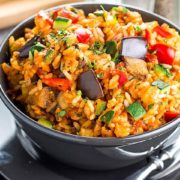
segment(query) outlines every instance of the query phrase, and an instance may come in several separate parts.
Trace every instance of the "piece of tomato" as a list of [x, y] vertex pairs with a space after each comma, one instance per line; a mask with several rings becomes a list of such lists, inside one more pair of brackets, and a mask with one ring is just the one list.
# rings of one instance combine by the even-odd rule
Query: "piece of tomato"
[[168, 122], [177, 117], [180, 116], [180, 112], [176, 112], [168, 111], [166, 113], [165, 111], [164, 117], [167, 122]]
[[70, 81], [66, 79], [58, 78], [43, 78], [42, 81], [43, 83], [51, 87], [53, 87], [61, 91], [61, 90], [64, 91], [68, 90], [70, 87]]
[[165, 30], [160, 26], [156, 26], [153, 30], [154, 31], [159, 35], [162, 37], [167, 38], [171, 37], [173, 35], [171, 33]]
[[151, 42], [151, 35], [148, 29], [145, 29], [145, 38], [149, 44], [150, 40]]
[[120, 72], [119, 81], [119, 87], [125, 86], [124, 85], [128, 80], [128, 78], [126, 74], [122, 71]]
[[157, 58], [159, 63], [172, 65], [175, 57], [175, 52], [174, 48], [168, 46], [164, 44], [154, 44], [156, 45], [152, 45], [151, 48], [152, 51], [156, 51]]
[[53, 25], [53, 21], [44, 11], [40, 11], [37, 16], [38, 18], [42, 18], [44, 20], [51, 26]]
[[146, 55], [146, 62], [152, 62], [156, 60], [156, 55], [148, 52]]
[[79, 16], [73, 12], [65, 9], [62, 9], [59, 14], [60, 14], [60, 16], [67, 18], [72, 20], [72, 24], [73, 22], [74, 24], [78, 22], [79, 18]]
[[123, 85], [124, 87], [124, 85], [128, 80], [127, 74], [121, 70], [115, 69], [116, 70], [111, 70], [111, 74], [114, 75], [119, 75], [119, 81], [118, 79], [119, 84], [119, 88], [121, 88]]
[[92, 32], [88, 29], [84, 28], [79, 28], [75, 30], [75, 33], [77, 36], [78, 41], [81, 43], [87, 44], [90, 40], [92, 36]]

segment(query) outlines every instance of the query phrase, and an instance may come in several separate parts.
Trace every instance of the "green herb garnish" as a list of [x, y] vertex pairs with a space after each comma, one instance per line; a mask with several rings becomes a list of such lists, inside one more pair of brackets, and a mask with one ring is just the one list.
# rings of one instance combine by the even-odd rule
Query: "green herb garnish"
[[102, 6], [104, 5], [100, 5], [100, 8], [104, 11], [106, 11], [104, 7]]
[[46, 54], [44, 60], [46, 63], [50, 64], [53, 60], [55, 56], [55, 50], [53, 49], [49, 49]]
[[100, 10], [96, 11], [92, 14], [95, 14], [97, 16], [102, 16], [103, 18], [104, 14], [104, 11], [103, 10]]
[[155, 104], [149, 104], [148, 106], [148, 110], [152, 108], [154, 105]]
[[89, 62], [91, 61], [87, 62], [87, 65], [89, 69], [92, 69], [96, 67], [96, 63], [94, 62]]
[[63, 117], [66, 115], [66, 111], [64, 110], [60, 110], [62, 111], [58, 112], [58, 116]]
[[105, 45], [105, 49], [107, 54], [110, 54], [112, 58], [114, 57], [117, 51], [117, 45], [115, 41], [107, 41]]
[[99, 79], [103, 78], [104, 74], [103, 73], [99, 73], [98, 75], [97, 73], [97, 78], [99, 78]]
[[113, 58], [112, 61], [117, 65], [120, 61], [120, 54], [117, 52]]
[[89, 49], [93, 51], [93, 53], [98, 55], [104, 53], [105, 52], [104, 48], [104, 44], [103, 44], [99, 42], [95, 42], [94, 45]]
[[136, 26], [134, 27], [136, 32], [142, 32], [142, 30], [140, 26]]
[[29, 57], [31, 60], [34, 56], [34, 52], [35, 50], [39, 52], [42, 50], [46, 48], [46, 46], [45, 46], [39, 42], [37, 43], [33, 46], [31, 48], [29, 51]]

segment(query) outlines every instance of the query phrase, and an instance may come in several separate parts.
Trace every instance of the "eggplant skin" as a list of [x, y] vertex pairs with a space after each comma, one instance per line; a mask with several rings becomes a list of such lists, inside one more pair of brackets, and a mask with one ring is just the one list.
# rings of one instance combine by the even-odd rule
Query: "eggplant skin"
[[29, 52], [32, 46], [38, 41], [39, 41], [40, 37], [41, 36], [36, 35], [38, 36], [35, 36], [30, 40], [23, 46], [19, 49], [20, 54], [19, 57], [22, 58], [27, 58], [29, 56]]
[[120, 54], [123, 56], [126, 56], [139, 59], [145, 59], [147, 52], [147, 42], [145, 38], [140, 36], [134, 37], [136, 36], [132, 37], [123, 38], [121, 44], [121, 50]]
[[82, 91], [82, 95], [85, 97], [87, 97], [92, 100], [94, 100], [104, 97], [104, 94], [100, 83], [96, 77], [96, 76], [93, 70], [89, 70], [87, 71], [86, 71], [80, 74], [77, 80], [77, 89]]

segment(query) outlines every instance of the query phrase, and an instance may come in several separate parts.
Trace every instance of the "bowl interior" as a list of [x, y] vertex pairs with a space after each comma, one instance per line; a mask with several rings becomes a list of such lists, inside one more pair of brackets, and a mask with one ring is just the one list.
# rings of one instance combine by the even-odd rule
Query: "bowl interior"
[[[9, 62], [10, 55], [8, 45], [8, 40], [10, 36], [14, 36], [16, 38], [20, 37], [24, 35], [24, 28], [27, 27], [33, 27], [34, 23], [34, 16], [31, 17], [22, 22], [13, 29], [12, 31], [6, 38], [2, 44], [0, 50], [0, 64], [3, 62]], [[131, 10], [139, 12], [142, 16], [144, 22], [154, 21], [158, 21], [160, 24], [165, 23], [169, 24], [170, 26], [174, 28], [179, 32], [180, 32], [179, 28], [168, 20], [157, 15], [131, 6], [125, 5], [123, 5]], [[8, 88], [8, 82], [2, 70], [2, 68], [0, 68], [0, 84], [2, 89], [1, 96], [3, 96], [4, 97], [6, 105], [12, 107], [8, 107], [13, 111], [17, 111], [17, 107], [18, 109], [23, 110], [17, 105], [14, 106], [10, 99], [8, 98], [6, 93], [5, 93]], [[87, 14], [94, 11], [98, 9], [101, 9], [100, 4], [80, 3], [76, 4], [72, 4], [74, 7], [83, 9], [85, 12]], [[146, 132], [140, 135], [133, 136], [135, 138], [137, 137], [141, 139], [141, 138], [146, 137], [150, 137], [153, 133], [157, 135], [157, 134], [161, 132], [162, 133], [165, 129], [169, 129], [168, 128], [167, 126], [172, 127], [174, 123], [169, 123], [161, 127], [156, 130], [150, 132]], [[117, 5], [113, 4], [102, 4], [105, 9], [108, 10]], [[20, 112], [24, 119], [32, 119], [28, 117], [23, 112]], [[127, 139], [127, 140], [132, 137], [132, 136], [130, 136], [126, 138], [123, 138], [124, 140]], [[36, 123], [31, 125], [41, 126]], [[53, 8], [50, 9], [50, 10], [59, 8], [57, 7]], [[65, 133], [58, 132], [58, 134], [63, 134]], [[73, 136], [71, 135], [67, 135], [66, 133], [66, 136]], [[58, 7], [62, 7], [64, 6], [60, 6]], [[7, 104], [6, 102], [7, 100], [8, 102]], [[51, 131], [53, 130], [49, 130], [47, 131]], [[77, 138], [81, 138], [83, 137], [79, 137]], [[104, 138], [100, 138], [98, 139], [102, 139]]]

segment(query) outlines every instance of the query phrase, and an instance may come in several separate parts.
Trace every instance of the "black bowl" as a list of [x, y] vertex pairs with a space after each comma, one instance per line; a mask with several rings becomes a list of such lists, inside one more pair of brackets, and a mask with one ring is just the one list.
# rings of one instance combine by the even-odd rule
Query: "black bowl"
[[[97, 169], [102, 170], [119, 168], [125, 166], [138, 162], [151, 154], [162, 146], [166, 142], [168, 137], [172, 134], [179, 124], [180, 119], [175, 119], [169, 123], [155, 130], [138, 135], [126, 137], [126, 138], [99, 138], [82, 137], [52, 130], [44, 127], [40, 125], [19, 109], [10, 99], [6, 93], [7, 87], [7, 80], [1, 68], [0, 71], [0, 96], [4, 103], [9, 109], [15, 117], [18, 128], [22, 138], [23, 137], [28, 141], [21, 141], [25, 148], [28, 143], [34, 147], [46, 153], [48, 156], [77, 167], [89, 169]], [[34, 16], [27, 19], [15, 27], [11, 33], [6, 38], [2, 44], [0, 50], [0, 63], [9, 61], [8, 40], [12, 34], [15, 38], [22, 36], [25, 27], [32, 27], [34, 23], [33, 20]], [[177, 26], [165, 19], [155, 14], [131, 6], [123, 5], [131, 10], [139, 12], [142, 15], [144, 22], [156, 20], [161, 24], [165, 22], [180, 32], [180, 30]], [[84, 3], [78, 3], [76, 4], [70, 4], [75, 7], [83, 9], [87, 13], [92, 12], [100, 8], [100, 4]], [[103, 4], [105, 9], [110, 10], [116, 4]], [[56, 7], [52, 9], [59, 8]]]

